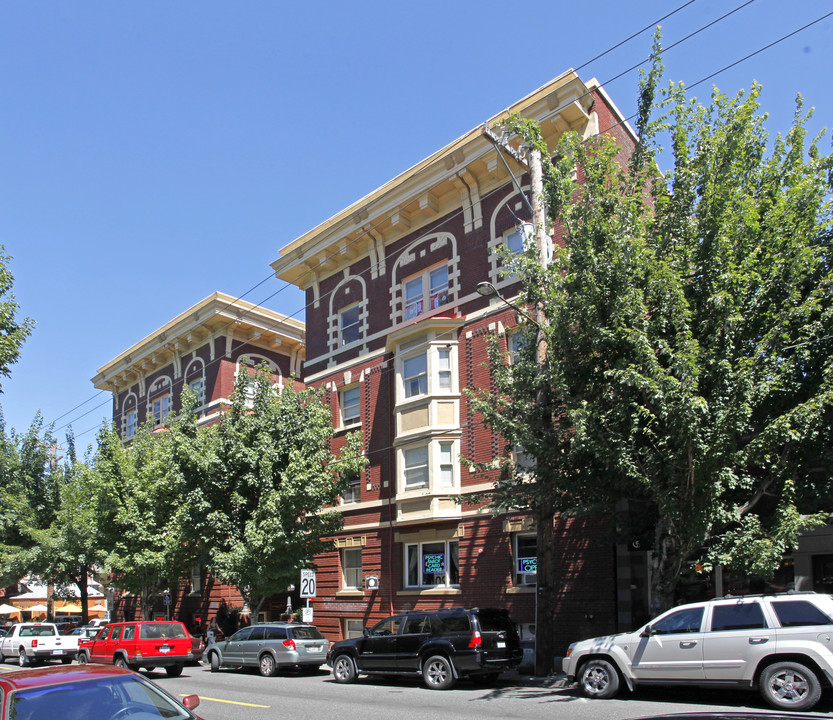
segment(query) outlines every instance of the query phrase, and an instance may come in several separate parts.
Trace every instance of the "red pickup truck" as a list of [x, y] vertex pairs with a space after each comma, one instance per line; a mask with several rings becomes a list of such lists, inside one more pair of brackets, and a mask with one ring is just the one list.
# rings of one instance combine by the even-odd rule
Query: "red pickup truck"
[[137, 621], [116, 623], [104, 627], [96, 637], [80, 644], [77, 659], [79, 663], [98, 663], [111, 664], [136, 670], [143, 668], [149, 670], [162, 666], [169, 677], [176, 677], [180, 675], [186, 662], [192, 662], [194, 658], [190, 636], [181, 622], [173, 621]]

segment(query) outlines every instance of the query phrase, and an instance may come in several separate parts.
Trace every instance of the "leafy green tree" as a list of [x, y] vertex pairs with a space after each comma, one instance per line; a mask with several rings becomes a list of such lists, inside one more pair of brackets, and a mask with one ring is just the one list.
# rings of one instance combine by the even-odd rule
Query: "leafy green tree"
[[102, 428], [98, 435], [98, 445], [90, 469], [90, 488], [96, 492], [95, 503], [99, 510], [98, 528], [101, 547], [106, 549], [105, 568], [113, 573], [113, 581], [116, 586], [140, 597], [143, 617], [149, 618], [155, 601], [187, 572], [191, 561], [184, 536], [185, 511], [181, 487], [171, 481], [171, 444], [167, 432], [154, 432], [148, 424], [139, 429], [129, 445], [125, 445], [112, 427]]
[[[309, 567], [314, 556], [330, 546], [324, 539], [341, 528], [341, 514], [333, 509], [345, 487], [342, 477], [363, 467], [360, 435], [350, 435], [339, 457], [329, 450], [333, 431], [330, 413], [316, 390], [295, 390], [291, 381], [278, 391], [264, 368], [253, 377], [243, 370], [239, 373], [231, 401], [218, 426], [209, 429], [217, 442], [209, 470], [185, 473], [193, 484], [185, 494], [193, 545], [198, 545], [214, 575], [238, 589], [255, 617], [265, 599], [284, 591], [298, 579], [300, 568]], [[200, 448], [197, 456], [206, 457], [206, 448]]]
[[14, 278], [8, 266], [10, 258], [5, 252], [5, 248], [0, 245], [0, 375], [10, 376], [10, 365], [14, 364], [19, 358], [22, 344], [31, 333], [35, 322], [28, 318], [17, 320], [19, 305], [15, 300], [13, 289]]
[[88, 621], [89, 575], [103, 566], [107, 554], [103, 543], [100, 523], [106, 516], [99, 504], [101, 498], [99, 479], [94, 470], [76, 457], [74, 439], [71, 434], [67, 440], [66, 454], [59, 469], [61, 476], [59, 501], [53, 521], [48, 527], [33, 531], [32, 536], [35, 542], [28, 559], [28, 570], [57, 588], [57, 592], [72, 585], [78, 587], [83, 623]]
[[[722, 564], [738, 572], [771, 575], [801, 532], [820, 520], [814, 513], [831, 510], [833, 463], [833, 267], [831, 263], [831, 156], [820, 153], [817, 139], [808, 142], [800, 97], [788, 134], [770, 140], [758, 102], [760, 86], [730, 98], [715, 90], [709, 105], [701, 105], [677, 83], [658, 93], [659, 62], [641, 82], [637, 149], [629, 158], [608, 135], [587, 140], [566, 133], [545, 169], [547, 211], [563, 242], [549, 268], [540, 267], [530, 250], [515, 267], [524, 282], [520, 302], [546, 308], [547, 361], [536, 363], [533, 343], [526, 343], [511, 368], [502, 367], [499, 349], [492, 350], [497, 391], [477, 395], [486, 422], [537, 459], [535, 468], [509, 467], [497, 484], [494, 499], [497, 506], [536, 509], [545, 501], [563, 513], [612, 512], [619, 500], [646, 500], [653, 509], [652, 598], [655, 610], [672, 605], [677, 578], [684, 569]], [[658, 144], [661, 137], [669, 137], [674, 166], [663, 175], [658, 171]], [[535, 125], [515, 119], [509, 124], [528, 141], [546, 149]], [[526, 318], [519, 316], [523, 332], [535, 335]], [[541, 384], [547, 389], [543, 403], [537, 393]]]
[[22, 577], [31, 571], [38, 542], [38, 531], [50, 527], [60, 506], [61, 474], [56, 462], [57, 444], [49, 427], [44, 427], [42, 416], [38, 413], [27, 431], [21, 434], [12, 429], [7, 435], [5, 424], [0, 416], [0, 581], [4, 586], [19, 582]]

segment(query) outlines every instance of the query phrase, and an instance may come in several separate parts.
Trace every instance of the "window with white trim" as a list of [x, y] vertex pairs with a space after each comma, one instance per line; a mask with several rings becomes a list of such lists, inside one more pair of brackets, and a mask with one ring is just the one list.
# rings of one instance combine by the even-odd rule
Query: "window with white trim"
[[514, 536], [514, 553], [515, 567], [514, 571], [515, 585], [535, 585], [537, 582], [537, 539], [535, 534], [525, 534], [519, 533]]
[[125, 437], [128, 439], [132, 438], [135, 434], [137, 429], [137, 412], [134, 410], [126, 412], [125, 429]]
[[451, 357], [452, 355], [450, 347], [442, 347], [438, 349], [438, 367], [437, 371], [438, 381], [438, 389], [451, 392], [452, 388], [452, 372]]
[[405, 320], [414, 318], [428, 311], [440, 307], [448, 302], [448, 268], [446, 264], [429, 270], [421, 274], [404, 281], [403, 286], [404, 316]]
[[524, 223], [505, 233], [504, 238], [505, 246], [510, 253], [517, 255], [522, 254], [533, 238], [533, 227], [531, 223]]
[[171, 412], [171, 394], [166, 394], [151, 401], [152, 414], [154, 418], [154, 424], [157, 426], [161, 424]]
[[348, 388], [342, 389], [339, 394], [339, 400], [341, 419], [341, 426], [346, 427], [360, 423], [360, 387], [357, 385]]
[[343, 638], [345, 639], [357, 637], [362, 637], [364, 629], [363, 620], [360, 618], [344, 618], [342, 621], [342, 628]]
[[403, 359], [402, 364], [402, 378], [404, 386], [404, 396], [408, 398], [427, 394], [428, 390], [428, 374], [427, 351], [423, 351], [422, 353]]
[[403, 449], [404, 473], [404, 483], [405, 489], [410, 489], [418, 487], [427, 487], [429, 482], [429, 445], [417, 446]]
[[197, 405], [200, 406], [205, 403], [205, 382], [203, 378], [198, 378], [189, 382], [188, 385], [189, 389], [194, 393], [197, 399]]
[[339, 311], [339, 323], [340, 345], [347, 345], [358, 341], [361, 335], [360, 322], [360, 305], [356, 304]]
[[342, 497], [343, 504], [361, 502], [361, 473], [357, 471], [347, 475], [346, 480], [347, 486]]
[[441, 487], [452, 487], [455, 485], [454, 480], [454, 443], [450, 442], [439, 442], [439, 480], [438, 485]]
[[346, 548], [342, 550], [342, 573], [343, 589], [350, 590], [362, 590], [362, 548]]
[[405, 587], [433, 587], [442, 586], [449, 587], [459, 584], [459, 574], [458, 541], [454, 540], [406, 544], [405, 549]]

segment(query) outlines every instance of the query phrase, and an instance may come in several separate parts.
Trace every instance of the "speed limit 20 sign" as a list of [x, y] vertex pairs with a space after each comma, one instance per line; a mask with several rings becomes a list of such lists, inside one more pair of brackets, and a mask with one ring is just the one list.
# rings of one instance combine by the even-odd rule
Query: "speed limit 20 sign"
[[314, 598], [316, 594], [316, 574], [314, 570], [306, 569], [301, 569], [300, 588], [300, 598], [305, 599]]

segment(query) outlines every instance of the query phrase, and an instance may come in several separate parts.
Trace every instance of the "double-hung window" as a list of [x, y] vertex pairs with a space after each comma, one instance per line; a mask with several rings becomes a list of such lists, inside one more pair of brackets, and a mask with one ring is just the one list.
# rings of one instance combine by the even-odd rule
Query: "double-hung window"
[[405, 489], [410, 489], [418, 487], [427, 487], [429, 482], [429, 445], [422, 445], [415, 447], [407, 448], [403, 450], [404, 466], [404, 481]]
[[343, 589], [352, 590], [358, 590], [362, 588], [362, 548], [342, 549]]
[[125, 434], [126, 438], [129, 439], [135, 435], [137, 427], [137, 415], [136, 411], [130, 411], [126, 413]]
[[152, 412], [155, 425], [160, 425], [171, 412], [171, 396], [169, 394], [157, 398], [152, 401]]
[[528, 223], [524, 223], [505, 234], [505, 244], [508, 251], [513, 254], [518, 255], [523, 253], [527, 244], [533, 236], [533, 232], [532, 225]]
[[438, 541], [410, 544], [406, 544], [406, 572], [405, 583], [406, 587], [423, 587], [450, 586], [459, 584], [458, 541]]
[[340, 391], [340, 400], [341, 422], [343, 428], [360, 422], [360, 386], [354, 386]]
[[344, 309], [339, 312], [339, 321], [340, 345], [347, 345], [360, 340], [360, 306], [357, 304]]
[[516, 534], [515, 539], [514, 558], [515, 556], [515, 585], [532, 585], [536, 584], [537, 578], [537, 539], [535, 534]]
[[426, 312], [440, 307], [448, 302], [448, 268], [445, 264], [405, 281], [404, 286], [404, 319], [406, 320], [414, 318]]
[[357, 503], [361, 501], [361, 489], [360, 485], [361, 481], [361, 476], [359, 472], [355, 472], [348, 475], [346, 479], [347, 486], [342, 497], [343, 503]]
[[405, 358], [402, 362], [402, 378], [404, 386], [404, 394], [406, 398], [409, 398], [427, 394], [428, 390], [428, 375], [427, 352], [423, 351], [422, 353]]
[[197, 406], [203, 405], [205, 401], [204, 394], [204, 388], [205, 384], [203, 378], [199, 378], [191, 381], [188, 385], [191, 391], [196, 395], [197, 401]]

